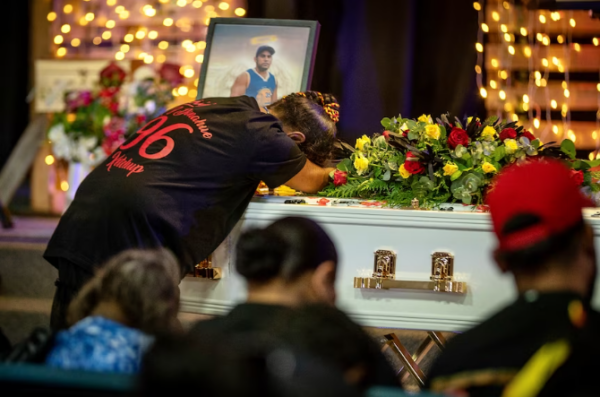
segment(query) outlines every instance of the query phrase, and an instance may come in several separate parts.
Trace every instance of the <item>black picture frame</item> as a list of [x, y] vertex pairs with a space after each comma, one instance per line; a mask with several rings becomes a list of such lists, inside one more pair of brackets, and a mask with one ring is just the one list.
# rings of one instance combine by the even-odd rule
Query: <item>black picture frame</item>
[[206, 78], [211, 57], [212, 43], [217, 25], [235, 25], [258, 26], [297, 27], [309, 28], [309, 34], [304, 63], [300, 91], [305, 91], [310, 89], [317, 50], [318, 40], [320, 28], [318, 21], [299, 20], [271, 19], [230, 18], [211, 18], [206, 37], [206, 48], [204, 54], [204, 59], [200, 69], [197, 91], [197, 99], [202, 99], [205, 87]]

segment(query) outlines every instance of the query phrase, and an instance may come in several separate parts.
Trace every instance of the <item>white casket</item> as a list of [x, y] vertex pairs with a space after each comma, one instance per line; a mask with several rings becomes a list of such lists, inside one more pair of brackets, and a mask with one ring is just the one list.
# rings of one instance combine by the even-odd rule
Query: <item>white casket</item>
[[[462, 207], [456, 204], [455, 211], [403, 210], [399, 209], [284, 204], [284, 198], [278, 197], [254, 198], [244, 216], [231, 234], [212, 256], [212, 266], [220, 270], [221, 278], [217, 280], [188, 277], [181, 284], [182, 311], [213, 315], [224, 315], [238, 302], [245, 298], [245, 284], [234, 268], [233, 248], [240, 231], [249, 227], [264, 227], [274, 220], [287, 216], [307, 216], [320, 223], [335, 241], [340, 257], [337, 279], [338, 306], [362, 325], [373, 327], [443, 331], [460, 331], [473, 326], [515, 297], [515, 289], [509, 275], [503, 275], [496, 268], [490, 255], [495, 244], [489, 214], [478, 212], [458, 212]], [[443, 282], [431, 281], [433, 252], [448, 252], [454, 254], [454, 268], [453, 281]], [[374, 253], [378, 250], [390, 250], [396, 253], [395, 281], [372, 278], [374, 267]], [[584, 217], [593, 226], [597, 247], [600, 247], [600, 218], [595, 218], [596, 210], [585, 210]], [[595, 295], [595, 306], [600, 308], [600, 296]]]

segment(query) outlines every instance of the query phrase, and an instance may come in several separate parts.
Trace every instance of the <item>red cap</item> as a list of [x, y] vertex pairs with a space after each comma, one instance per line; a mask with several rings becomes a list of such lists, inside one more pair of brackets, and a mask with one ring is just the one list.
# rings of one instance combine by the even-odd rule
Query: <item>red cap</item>
[[[571, 171], [563, 164], [556, 160], [545, 159], [538, 161], [530, 161], [520, 164], [514, 164], [504, 169], [494, 182], [486, 200], [490, 209], [494, 230], [499, 242], [499, 250], [504, 251], [511, 251], [523, 249], [545, 240], [558, 233], [565, 231], [582, 220], [582, 208], [595, 206], [592, 201], [583, 195], [578, 185], [571, 175]], [[539, 218], [540, 222], [520, 230], [506, 234], [501, 233], [507, 223], [516, 216], [525, 214], [534, 215]]]

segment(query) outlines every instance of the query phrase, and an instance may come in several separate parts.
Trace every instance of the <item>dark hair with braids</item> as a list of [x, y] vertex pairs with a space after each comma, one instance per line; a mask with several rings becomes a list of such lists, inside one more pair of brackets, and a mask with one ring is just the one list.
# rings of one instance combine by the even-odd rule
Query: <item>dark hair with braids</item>
[[287, 130], [302, 132], [307, 139], [298, 146], [313, 163], [323, 166], [330, 159], [337, 130], [336, 123], [339, 119], [339, 104], [333, 95], [312, 91], [289, 94], [268, 107], [269, 111], [273, 112]]

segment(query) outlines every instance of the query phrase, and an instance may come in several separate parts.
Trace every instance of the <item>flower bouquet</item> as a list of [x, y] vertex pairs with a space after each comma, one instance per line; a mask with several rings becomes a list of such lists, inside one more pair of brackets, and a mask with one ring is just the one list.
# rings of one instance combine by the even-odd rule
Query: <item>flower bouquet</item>
[[479, 205], [484, 203], [485, 196], [492, 183], [495, 174], [506, 165], [543, 157], [561, 158], [572, 171], [573, 177], [582, 188], [590, 193], [597, 193], [600, 189], [596, 181], [599, 176], [589, 170], [600, 165], [600, 161], [577, 160], [575, 146], [571, 140], [565, 140], [559, 145], [554, 142], [544, 144], [530, 132], [513, 122], [504, 122], [493, 116], [482, 122], [478, 118], [470, 117], [462, 121], [445, 114], [435, 120], [424, 114], [416, 120], [401, 118], [384, 118], [381, 123], [385, 130], [382, 134], [374, 134], [371, 138], [365, 135], [357, 140], [354, 148], [346, 144], [341, 145], [346, 156], [337, 165], [337, 170], [332, 174], [333, 180], [319, 195], [330, 197], [357, 197], [368, 199], [384, 200], [388, 206], [396, 207], [409, 206], [414, 198], [418, 199], [421, 206], [428, 208], [436, 207], [443, 203], [458, 202], [467, 205]]

